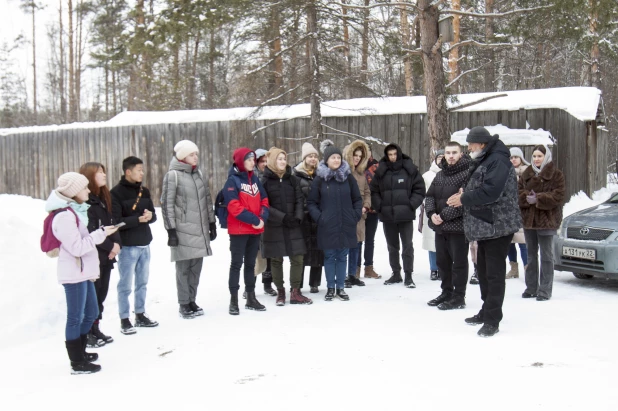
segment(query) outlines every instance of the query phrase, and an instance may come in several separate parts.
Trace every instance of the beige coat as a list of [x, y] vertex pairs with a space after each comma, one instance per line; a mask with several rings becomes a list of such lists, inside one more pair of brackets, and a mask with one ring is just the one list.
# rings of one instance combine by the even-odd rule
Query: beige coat
[[[344, 159], [350, 166], [352, 170], [352, 174], [357, 182], [363, 202], [362, 206], [367, 209], [371, 209], [371, 194], [370, 189], [364, 174], [368, 161], [368, 146], [363, 140], [356, 140], [344, 148], [343, 155]], [[365, 241], [365, 224], [366, 214], [363, 215], [357, 226], [357, 241], [361, 242]], [[355, 169], [353, 165], [353, 153], [360, 148], [362, 152], [362, 156], [361, 160]]]
[[[512, 241], [512, 243], [525, 244], [525, 241], [524, 230], [522, 227], [518, 232], [514, 234]], [[524, 171], [530, 166], [525, 164], [524, 165], [523, 160], [520, 165], [521, 166], [515, 167], [515, 169], [518, 181], [519, 180]]]

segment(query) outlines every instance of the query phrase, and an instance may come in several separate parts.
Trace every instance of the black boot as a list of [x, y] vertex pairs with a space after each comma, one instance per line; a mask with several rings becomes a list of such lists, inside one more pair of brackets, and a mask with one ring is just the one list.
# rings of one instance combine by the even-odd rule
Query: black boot
[[477, 333], [477, 335], [478, 335], [482, 337], [491, 337], [497, 333], [499, 332], [499, 326], [486, 323], [485, 323]]
[[198, 306], [195, 302], [190, 302], [189, 305], [191, 309], [196, 317], [199, 316], [204, 315], [204, 312], [202, 308]]
[[479, 312], [479, 313], [471, 317], [465, 319], [465, 323], [469, 325], [479, 325], [484, 323], [483, 319], [483, 315]]
[[180, 304], [179, 307], [179, 314], [181, 318], [186, 319], [191, 319], [195, 318], [195, 314], [193, 310], [191, 308], [190, 304]]
[[80, 336], [81, 345], [82, 345], [83, 356], [85, 361], [92, 362], [97, 361], [99, 357], [97, 353], [90, 353], [86, 352], [86, 349], [88, 341], [88, 334], [84, 334]]
[[[347, 281], [353, 286], [365, 286], [365, 283], [357, 277], [353, 276], [348, 276], [346, 280]], [[348, 288], [347, 286], [346, 288]]]
[[349, 301], [350, 299], [344, 289], [337, 289], [336, 292], [337, 297], [341, 300], [344, 301]]
[[412, 272], [405, 272], [405, 279], [404, 283], [405, 287], [410, 288], [416, 288], [416, 286], [412, 279]]
[[403, 281], [399, 272], [393, 272], [391, 277], [383, 283], [385, 284], [383, 285], [390, 285], [400, 283]]
[[437, 306], [445, 301], [446, 301], [451, 298], [452, 294], [451, 292], [447, 291], [442, 291], [442, 293], [437, 297], [431, 300], [427, 303], [430, 306]]
[[239, 315], [238, 297], [238, 293], [233, 293], [231, 296], [229, 307], [229, 314], [232, 315]]
[[335, 289], [333, 288], [329, 288], [328, 287], [327, 292], [325, 295], [325, 301], [331, 301], [334, 299], [335, 295]]
[[264, 293], [267, 295], [273, 296], [277, 296], [278, 294], [272, 287], [272, 280], [268, 280], [270, 281], [264, 281]]
[[440, 279], [438, 273], [438, 271], [434, 270], [435, 271], [431, 271], [430, 276], [430, 280], [432, 281], [436, 281]]
[[94, 364], [85, 360], [84, 355], [84, 349], [82, 344], [82, 338], [76, 338], [78, 339], [67, 341], [65, 343], [67, 351], [70, 361], [72, 370], [71, 374], [88, 374], [97, 372], [101, 370], [101, 366], [97, 364]]
[[93, 324], [92, 329], [91, 327], [91, 332], [97, 339], [102, 340], [107, 344], [114, 342], [113, 337], [105, 335], [104, 333], [100, 331], [99, 322], [99, 320], [96, 320]]
[[87, 347], [92, 348], [96, 348], [103, 347], [106, 343], [105, 341], [99, 338], [93, 333], [91, 328], [91, 330], [87, 335]]
[[466, 306], [464, 297], [460, 295], [453, 295], [449, 300], [445, 301], [438, 305], [438, 309], [442, 310], [446, 310], [461, 309], [465, 308]]
[[266, 307], [263, 305], [256, 299], [255, 292], [247, 292], [247, 299], [245, 307], [246, 309], [258, 311], [266, 311]]
[[479, 284], [478, 275], [477, 266], [478, 265], [474, 264], [474, 272], [472, 276], [469, 281], [469, 284], [473, 285], [477, 285]]

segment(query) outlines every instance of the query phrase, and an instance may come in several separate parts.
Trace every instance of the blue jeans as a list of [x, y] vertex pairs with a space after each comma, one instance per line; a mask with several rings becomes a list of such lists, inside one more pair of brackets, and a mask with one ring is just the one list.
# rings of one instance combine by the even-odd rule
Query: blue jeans
[[66, 341], [70, 341], [75, 340], [88, 333], [99, 314], [98, 304], [95, 287], [92, 281], [87, 280], [79, 283], [71, 284], [63, 284], [65, 290], [67, 306], [67, 318], [65, 334]]
[[[519, 246], [521, 258], [522, 262], [524, 266], [528, 265], [527, 247], [525, 243], [523, 244], [520, 243]], [[516, 262], [517, 260], [517, 256], [516, 245], [515, 243], [511, 243], [509, 247], [508, 256], [510, 262]]]
[[324, 250], [324, 267], [327, 284], [327, 288], [331, 288], [344, 289], [344, 284], [346, 276], [347, 262], [348, 251], [347, 247], [342, 249], [330, 249]]
[[430, 267], [430, 271], [438, 271], [437, 262], [436, 252], [430, 251], [428, 251]]
[[134, 312], [137, 314], [145, 312], [145, 302], [147, 291], [147, 287], [149, 275], [150, 250], [149, 246], [145, 247], [126, 246], [121, 249], [118, 260], [119, 277], [120, 276], [117, 288], [118, 294], [118, 306], [120, 318], [125, 319], [129, 318], [130, 312], [130, 308], [129, 297], [132, 291], [133, 280], [135, 282], [134, 297]]
[[358, 258], [359, 258], [362, 245], [362, 242], [359, 242], [356, 248], [350, 248], [349, 250], [348, 261], [348, 275], [355, 277], [356, 275], [356, 270], [359, 265], [357, 265]]

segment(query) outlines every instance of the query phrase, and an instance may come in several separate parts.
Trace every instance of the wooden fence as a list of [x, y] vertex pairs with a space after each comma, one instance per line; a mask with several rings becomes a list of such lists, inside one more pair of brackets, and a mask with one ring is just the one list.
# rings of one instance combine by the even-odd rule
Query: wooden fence
[[[77, 171], [81, 164], [90, 161], [102, 162], [108, 170], [108, 185], [113, 186], [120, 180], [122, 160], [131, 154], [140, 157], [145, 163], [145, 185], [150, 188], [157, 204], [160, 196], [162, 179], [168, 168], [175, 143], [182, 139], [190, 139], [200, 147], [200, 162], [206, 175], [210, 176], [211, 191], [215, 194], [223, 185], [227, 177], [233, 150], [238, 147], [262, 148], [279, 147], [290, 153], [289, 162], [295, 164], [300, 160], [300, 148], [307, 140], [318, 147], [319, 141], [304, 138], [309, 134], [310, 121], [307, 117], [277, 123], [258, 132], [253, 137], [252, 132], [275, 122], [270, 120], [251, 120], [110, 127], [60, 128], [56, 130], [20, 133], [0, 136], [0, 193], [21, 194], [43, 199], [55, 188], [57, 177], [66, 171]], [[450, 113], [450, 132], [481, 125], [501, 124], [510, 128], [526, 128], [526, 121], [534, 129], [542, 128], [551, 132], [558, 141], [553, 151], [556, 164], [565, 174], [568, 196], [581, 190], [589, 194], [606, 184], [607, 160], [607, 132], [596, 129], [596, 123], [580, 121], [558, 108], [512, 111], [458, 112]], [[323, 118], [325, 137], [331, 139], [341, 148], [354, 139], [354, 135], [371, 136], [386, 142], [399, 144], [404, 152], [409, 154], [423, 173], [430, 165], [430, 146], [428, 140], [426, 114], [397, 114], [395, 115], [338, 117]], [[384, 148], [373, 142], [374, 157], [382, 157]], [[523, 147], [527, 160], [531, 157], [531, 147]]]

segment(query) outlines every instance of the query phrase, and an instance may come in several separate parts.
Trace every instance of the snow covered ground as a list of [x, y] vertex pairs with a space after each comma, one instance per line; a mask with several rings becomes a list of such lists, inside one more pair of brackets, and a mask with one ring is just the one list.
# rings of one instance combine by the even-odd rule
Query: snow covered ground
[[[396, 409], [433, 410], [539, 410], [616, 410], [618, 398], [614, 390], [618, 356], [613, 345], [618, 341], [617, 312], [618, 281], [578, 280], [565, 271], [556, 274], [552, 301], [541, 303], [519, 297], [524, 288], [523, 278], [508, 280], [501, 333], [487, 340], [476, 336], [477, 327], [467, 326], [462, 319], [477, 312], [481, 304], [478, 286], [469, 286], [466, 310], [442, 312], [425, 304], [439, 293], [439, 282], [430, 282], [427, 256], [416, 233], [415, 289], [382, 285], [383, 280], [367, 280], [367, 287], [350, 289], [351, 302], [324, 302], [324, 286], [311, 306], [275, 306], [273, 297], [258, 295], [267, 312], [251, 312], [241, 308], [241, 316], [231, 317], [227, 312], [228, 235], [222, 229], [213, 245], [215, 256], [206, 259], [197, 302], [205, 309], [205, 316], [185, 321], [177, 316], [175, 279], [162, 222], [155, 223], [147, 312], [162, 324], [156, 329], [141, 329], [133, 336], [120, 335], [115, 286], [119, 275], [114, 271], [101, 329], [115, 338], [115, 342], [98, 350], [103, 371], [95, 375], [71, 376], [64, 344], [64, 292], [56, 281], [55, 262], [38, 250], [44, 215], [42, 201], [20, 196], [0, 195], [0, 357], [2, 384], [0, 407], [5, 410], [61, 409], [78, 406], [90, 410], [154, 409], [261, 410], [284, 409], [313, 410], [349, 409], [376, 410]], [[389, 272], [386, 246], [380, 227], [377, 237], [375, 267], [385, 278]], [[602, 201], [575, 196], [566, 208], [571, 212]]]

